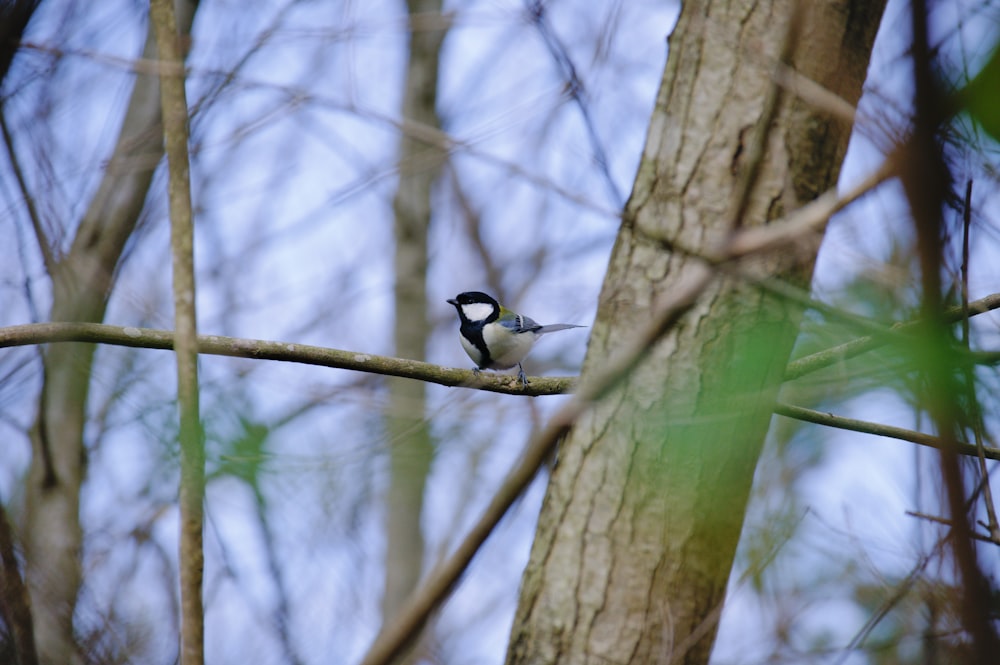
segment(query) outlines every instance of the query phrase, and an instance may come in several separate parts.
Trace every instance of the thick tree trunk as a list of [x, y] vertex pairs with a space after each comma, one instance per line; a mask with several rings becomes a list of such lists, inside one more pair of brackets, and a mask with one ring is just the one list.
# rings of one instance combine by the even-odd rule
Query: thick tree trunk
[[[708, 659], [758, 457], [769, 424], [772, 407], [795, 337], [799, 313], [795, 306], [730, 280], [718, 279], [621, 386], [578, 423], [562, 445], [545, 499], [512, 633], [507, 663], [705, 663]], [[611, 259], [583, 375], [601, 366], [649, 317], [650, 308], [705, 265], [690, 253], [711, 253], [733, 228], [738, 188], [748, 163], [794, 3], [790, 0], [710, 2], [687, 1], [670, 42], [670, 52], [640, 168]], [[743, 225], [759, 225], [788, 212], [835, 184], [851, 127], [785, 93], [779, 96], [755, 187], [741, 218]], [[791, 61], [796, 70], [854, 104], [858, 100], [884, 2], [864, 0], [806, 2]], [[795, 265], [776, 260], [757, 260], [754, 272], [809, 275], [816, 247], [797, 255]]]

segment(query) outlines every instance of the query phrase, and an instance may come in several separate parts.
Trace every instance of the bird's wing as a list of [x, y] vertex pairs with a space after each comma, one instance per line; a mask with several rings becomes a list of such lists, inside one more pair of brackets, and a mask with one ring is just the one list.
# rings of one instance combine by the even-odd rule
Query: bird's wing
[[539, 331], [542, 327], [536, 322], [528, 317], [503, 309], [500, 316], [497, 320], [497, 323], [516, 333], [535, 332]]

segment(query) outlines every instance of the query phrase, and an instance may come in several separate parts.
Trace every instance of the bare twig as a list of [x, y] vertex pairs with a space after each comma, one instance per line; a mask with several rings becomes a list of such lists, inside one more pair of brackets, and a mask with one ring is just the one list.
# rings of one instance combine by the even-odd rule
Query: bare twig
[[[988, 520], [985, 526], [989, 535], [989, 539], [1000, 546], [1000, 529], [993, 500], [989, 472], [986, 466], [983, 439], [984, 423], [975, 388], [975, 373], [971, 367], [965, 366], [964, 370], [968, 405], [970, 410], [971, 426], [975, 437], [979, 470], [982, 481], [982, 493]], [[972, 211], [972, 197], [973, 181], [969, 179], [966, 186], [963, 213], [962, 261], [961, 270], [961, 291], [963, 315], [962, 322], [962, 342], [968, 352], [970, 349], [970, 340], [968, 310], [968, 280], [970, 265], [970, 253], [969, 248]]]
[[578, 107], [591, 147], [596, 165], [605, 182], [613, 205], [618, 208], [624, 205], [624, 198], [612, 176], [608, 157], [597, 131], [586, 95], [586, 89], [570, 54], [547, 19], [545, 3], [538, 0], [529, 0], [525, 3], [530, 20], [540, 35], [551, 57], [564, 79], [566, 93]]
[[[957, 527], [955, 521], [951, 519], [930, 514], [917, 511], [906, 511], [905, 514], [914, 517], [953, 528]], [[971, 531], [970, 536], [973, 539], [988, 543], [993, 543], [993, 540], [988, 536]]]
[[[852, 431], [897, 439], [940, 450], [949, 445], [955, 445], [955, 452], [972, 457], [977, 456], [978, 446], [963, 442], [948, 442], [939, 437], [912, 430], [839, 416], [785, 403], [778, 403], [773, 411], [779, 415], [811, 423]], [[989, 459], [1000, 460], [1000, 449], [983, 447], [983, 455]]]
[[201, 432], [197, 362], [198, 350], [193, 245], [193, 217], [190, 186], [190, 168], [188, 150], [188, 116], [184, 77], [184, 59], [172, 0], [151, 0], [150, 19], [154, 27], [160, 59], [163, 65], [160, 71], [161, 104], [164, 133], [164, 145], [169, 167], [169, 196], [175, 325], [175, 353], [177, 361], [177, 387], [180, 412], [180, 446], [181, 452], [180, 523], [181, 665], [202, 665], [204, 661], [204, 611], [202, 593], [204, 563], [203, 540], [205, 457]]
[[733, 255], [742, 256], [760, 252], [765, 249], [793, 242], [805, 234], [822, 231], [831, 217], [864, 195], [895, 175], [896, 167], [892, 159], [886, 159], [875, 171], [842, 195], [838, 195], [836, 188], [832, 188], [822, 195], [783, 218], [762, 226], [745, 228], [731, 238], [726, 251]]
[[872, 614], [863, 626], [843, 649], [841, 657], [836, 661], [835, 665], [843, 665], [865, 641], [878, 625], [905, 597], [919, 580], [921, 575], [930, 561], [940, 553], [946, 538], [941, 538], [934, 547], [931, 552], [921, 558], [906, 577], [898, 584], [893, 592]]
[[775, 66], [773, 77], [776, 82], [788, 91], [813, 107], [825, 111], [849, 126], [853, 126], [856, 119], [856, 110], [853, 105], [832, 91], [787, 65], [779, 61]]
[[[32, 435], [33, 451], [31, 468], [25, 478], [25, 575], [31, 597], [36, 645], [41, 661], [66, 664], [79, 656], [73, 619], [82, 577], [79, 554], [83, 547], [83, 531], [79, 519], [80, 488], [86, 477], [84, 435], [95, 346], [87, 344], [69, 344], [50, 347], [43, 354], [44, 374]], [[108, 299], [129, 242], [144, 208], [155, 168], [163, 153], [159, 83], [154, 76], [138, 75], [135, 80], [110, 157], [94, 193], [87, 202], [81, 218], [70, 223], [75, 229], [68, 250], [60, 256], [55, 272], [51, 275], [51, 306], [48, 319], [59, 321], [101, 321], [105, 317]], [[183, 32], [188, 35], [196, 8], [194, 1], [176, 0]], [[143, 58], [155, 58], [155, 41], [151, 25], [143, 45]]]
[[[564, 394], [573, 389], [575, 377], [533, 377], [525, 389], [512, 377], [483, 373], [477, 378], [470, 371], [443, 367], [419, 361], [299, 344], [208, 335], [199, 335], [198, 350], [203, 354], [300, 363], [415, 379], [452, 387], [465, 387], [506, 394], [534, 396]], [[162, 350], [173, 349], [174, 337], [171, 331], [84, 323], [43, 323], [0, 328], [0, 348], [25, 345], [77, 341]], [[904, 440], [937, 448], [941, 441], [936, 437], [909, 430], [835, 416], [791, 405], [779, 404], [774, 411], [780, 415], [825, 425]], [[1000, 459], [1000, 450], [985, 448], [987, 459]], [[958, 450], [963, 454], [975, 454], [975, 446], [966, 444]], [[1000, 296], [990, 296], [990, 306], [1000, 306]]]
[[6, 114], [1, 101], [0, 103], [0, 126], [8, 158], [18, 184], [25, 206], [46, 271], [50, 275], [54, 275], [57, 267], [57, 259], [54, 254], [51, 241], [46, 233], [32, 195], [26, 182], [6, 120]]

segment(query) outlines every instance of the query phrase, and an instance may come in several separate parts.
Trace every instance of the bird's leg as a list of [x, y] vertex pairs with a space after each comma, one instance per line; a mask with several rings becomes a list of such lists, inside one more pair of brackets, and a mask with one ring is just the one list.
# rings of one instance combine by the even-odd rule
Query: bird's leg
[[523, 387], [526, 387], [528, 384], [527, 378], [520, 363], [518, 363], [518, 378], [521, 382]]

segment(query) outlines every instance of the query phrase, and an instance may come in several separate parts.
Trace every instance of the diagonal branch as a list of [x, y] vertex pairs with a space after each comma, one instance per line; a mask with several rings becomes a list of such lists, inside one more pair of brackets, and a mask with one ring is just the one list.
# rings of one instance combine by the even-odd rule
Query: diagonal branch
[[559, 38], [547, 18], [545, 3], [535, 0], [528, 0], [526, 8], [529, 19], [540, 35], [550, 55], [564, 80], [564, 84], [567, 94], [575, 103], [579, 109], [596, 165], [605, 181], [612, 203], [617, 209], [624, 205], [624, 199], [615, 182], [610, 170], [610, 161], [598, 134], [586, 96], [586, 89], [576, 66], [565, 45]]
[[896, 166], [892, 158], [885, 160], [876, 170], [842, 195], [834, 188], [799, 208], [781, 220], [776, 220], [766, 225], [742, 229], [731, 238], [726, 249], [728, 254], [744, 256], [794, 242], [807, 233], [822, 231], [831, 217], [887, 180], [895, 175]]
[[43, 225], [33, 197], [28, 186], [16, 152], [13, 140], [9, 130], [2, 102], [0, 102], [0, 133], [2, 133], [5, 149], [21, 194], [47, 273], [53, 276], [57, 265], [57, 259], [53, 252], [53, 247]]

